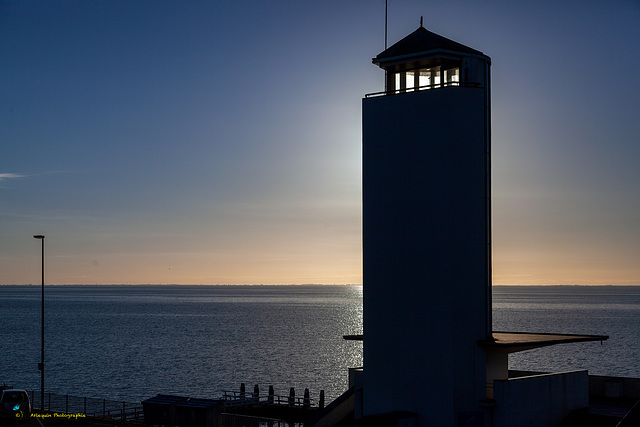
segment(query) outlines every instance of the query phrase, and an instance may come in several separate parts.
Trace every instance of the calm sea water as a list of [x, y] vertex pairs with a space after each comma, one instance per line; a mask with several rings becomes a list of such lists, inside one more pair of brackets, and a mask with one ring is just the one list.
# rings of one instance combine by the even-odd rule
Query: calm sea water
[[579, 369], [588, 369], [590, 374], [601, 375], [640, 377], [640, 286], [548, 286], [536, 287], [500, 286], [493, 289], [493, 320], [494, 330], [521, 332], [548, 332], [578, 334], [609, 335], [609, 340], [602, 342], [564, 344], [513, 354], [509, 358], [510, 369], [545, 371], [559, 371]]
[[[320, 389], [325, 390], [327, 399], [336, 397], [347, 388], [347, 368], [362, 364], [362, 344], [342, 340], [342, 334], [362, 332], [362, 287], [344, 286], [50, 286], [46, 288], [46, 391], [135, 402], [162, 393], [214, 398], [221, 396], [221, 390], [238, 390], [242, 381], [250, 391], [257, 383], [265, 390], [272, 384], [278, 394], [288, 395], [290, 386], [301, 394], [307, 386], [313, 397], [318, 398]], [[38, 390], [40, 378], [37, 364], [40, 358], [40, 287], [0, 286], [0, 356], [0, 382]]]
[[[329, 401], [347, 389], [347, 368], [362, 365], [362, 344], [343, 340], [341, 335], [362, 333], [362, 286], [48, 286], [46, 292], [46, 379], [47, 391], [136, 402], [161, 393], [216, 398], [225, 390], [237, 390], [243, 381], [249, 390], [257, 383], [264, 391], [271, 384], [279, 394], [287, 394], [291, 386], [301, 393], [307, 386], [315, 399], [323, 389]], [[510, 357], [510, 368], [548, 371], [587, 369], [594, 374], [640, 377], [640, 287], [495, 287], [494, 292], [494, 330], [548, 332], [610, 335], [610, 339], [602, 343], [568, 344], [516, 354]], [[40, 326], [40, 286], [0, 286], [0, 383], [39, 390]]]

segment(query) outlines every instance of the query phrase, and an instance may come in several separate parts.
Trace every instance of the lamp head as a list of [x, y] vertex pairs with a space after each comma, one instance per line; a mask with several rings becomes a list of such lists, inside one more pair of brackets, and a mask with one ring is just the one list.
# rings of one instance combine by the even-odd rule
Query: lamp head
[[34, 238], [39, 239], [43, 239], [46, 237], [43, 235], [33, 235]]

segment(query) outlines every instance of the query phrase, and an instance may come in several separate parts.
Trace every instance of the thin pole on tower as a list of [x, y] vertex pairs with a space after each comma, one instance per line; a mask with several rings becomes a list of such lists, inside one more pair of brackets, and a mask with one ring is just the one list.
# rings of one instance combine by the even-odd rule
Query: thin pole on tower
[[[388, 0], [385, 0], [385, 45], [384, 47], [386, 52], [387, 46], [387, 41], [388, 11]], [[386, 69], [385, 70], [385, 93], [388, 93], [388, 73]]]
[[388, 0], [385, 0], [385, 47], [384, 45], [386, 51], [387, 48], [387, 40], [388, 14]]

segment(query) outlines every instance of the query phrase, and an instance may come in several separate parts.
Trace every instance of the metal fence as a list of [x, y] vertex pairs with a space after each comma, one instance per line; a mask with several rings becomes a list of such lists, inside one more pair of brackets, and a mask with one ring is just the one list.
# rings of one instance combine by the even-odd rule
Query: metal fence
[[292, 423], [282, 420], [269, 418], [235, 414], [221, 413], [219, 420], [219, 427], [303, 427], [305, 423]]
[[[295, 395], [295, 391], [292, 387], [288, 396], [275, 395], [272, 385], [270, 386], [268, 394], [260, 394], [257, 384], [252, 392], [246, 392], [243, 383], [240, 391], [223, 390], [222, 400], [224, 400], [224, 408], [235, 407], [263, 406], [278, 405], [285, 405], [291, 407], [310, 408], [315, 405], [315, 400], [309, 396], [309, 390], [305, 389], [302, 397]], [[320, 390], [320, 397], [317, 407], [324, 408], [324, 390]]]
[[[90, 417], [118, 419], [121, 420], [143, 420], [143, 408], [141, 403], [131, 403], [123, 401], [117, 401], [104, 399], [74, 396], [52, 393], [44, 393], [44, 410], [46, 411], [67, 414], [79, 414]], [[35, 410], [41, 409], [41, 393], [38, 391], [29, 391], [32, 408]]]
[[313, 404], [313, 399], [307, 397], [283, 396], [271, 394], [265, 395], [257, 395], [253, 393], [248, 393], [224, 390], [222, 398], [224, 401], [223, 407], [244, 407], [260, 405], [286, 405], [292, 407], [299, 407], [310, 408]]

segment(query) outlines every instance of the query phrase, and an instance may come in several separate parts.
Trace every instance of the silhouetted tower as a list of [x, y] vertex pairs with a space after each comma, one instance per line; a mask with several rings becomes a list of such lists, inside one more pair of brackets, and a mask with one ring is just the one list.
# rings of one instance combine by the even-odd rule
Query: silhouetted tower
[[421, 27], [378, 55], [372, 62], [386, 71], [386, 92], [369, 95], [363, 100], [363, 238], [364, 272], [364, 347], [363, 412], [364, 416], [396, 411], [417, 412], [420, 426], [456, 426], [483, 417], [479, 402], [486, 398], [486, 356], [478, 342], [491, 339], [490, 114], [490, 58], [480, 52], [430, 32]]

